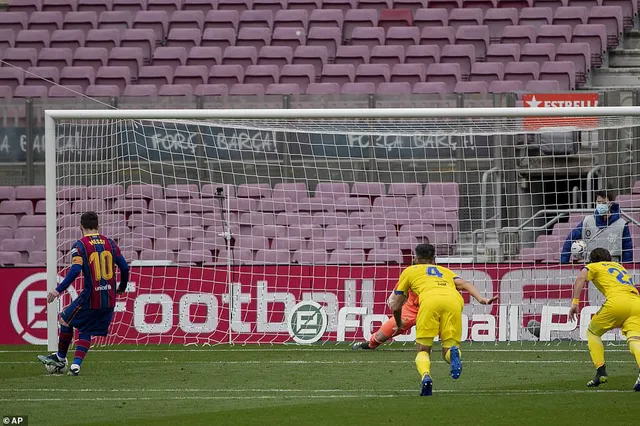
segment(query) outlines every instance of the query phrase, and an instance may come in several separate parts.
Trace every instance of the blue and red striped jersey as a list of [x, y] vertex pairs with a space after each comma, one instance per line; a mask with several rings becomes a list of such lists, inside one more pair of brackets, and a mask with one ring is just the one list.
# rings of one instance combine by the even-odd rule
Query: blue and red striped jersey
[[73, 246], [71, 252], [73, 265], [80, 265], [82, 269], [84, 286], [78, 297], [81, 308], [98, 309], [115, 307], [117, 285], [114, 265], [126, 264], [118, 247], [113, 240], [100, 234], [89, 234], [77, 241]]

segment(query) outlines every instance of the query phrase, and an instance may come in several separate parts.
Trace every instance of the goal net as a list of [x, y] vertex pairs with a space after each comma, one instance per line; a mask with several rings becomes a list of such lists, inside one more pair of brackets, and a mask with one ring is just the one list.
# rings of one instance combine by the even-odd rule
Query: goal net
[[[482, 307], [464, 295], [463, 339], [470, 342], [584, 340], [588, 321], [604, 300], [592, 285], [581, 296], [582, 313], [577, 324], [568, 321], [572, 283], [583, 262], [572, 256], [564, 241], [586, 216], [593, 216], [597, 190], [610, 190], [612, 216], [628, 222], [620, 241], [610, 236], [607, 243], [624, 261], [635, 282], [640, 282], [632, 261], [640, 201], [637, 150], [640, 108], [401, 109], [293, 110], [46, 111], [47, 232], [48, 287], [52, 289], [68, 269], [71, 244], [80, 237], [79, 216], [87, 210], [99, 213], [102, 233], [116, 240], [132, 269], [128, 292], [119, 298], [109, 336], [99, 341], [104, 344], [211, 344], [347, 342], [366, 340], [391, 314], [386, 303], [402, 269], [411, 264], [413, 247], [424, 241], [436, 245], [438, 261], [475, 284], [483, 294], [501, 296], [498, 305]], [[48, 309], [49, 343], [55, 344], [57, 333], [56, 309]], [[61, 301], [62, 306], [83, 287], [79, 279]], [[394, 341], [413, 341], [414, 333], [394, 337]], [[618, 332], [611, 332], [604, 339], [620, 340]], [[590, 240], [583, 230], [579, 239]]]

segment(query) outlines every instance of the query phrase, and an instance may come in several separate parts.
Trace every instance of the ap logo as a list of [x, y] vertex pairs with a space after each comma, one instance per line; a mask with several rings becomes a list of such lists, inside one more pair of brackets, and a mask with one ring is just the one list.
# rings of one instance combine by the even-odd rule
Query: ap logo
[[[47, 330], [46, 311], [47, 307], [46, 298], [46, 273], [42, 272], [31, 275], [24, 279], [15, 289], [10, 302], [10, 315], [13, 327], [17, 333], [28, 343], [38, 345], [45, 345], [47, 342]], [[58, 277], [58, 283], [62, 281], [62, 277]], [[70, 286], [72, 293], [76, 292]]]

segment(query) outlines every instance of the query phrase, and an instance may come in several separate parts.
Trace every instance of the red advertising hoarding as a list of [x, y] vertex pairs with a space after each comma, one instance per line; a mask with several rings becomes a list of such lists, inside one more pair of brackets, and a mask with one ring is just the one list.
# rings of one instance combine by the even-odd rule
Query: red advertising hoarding
[[[578, 108], [598, 106], [598, 93], [576, 92], [569, 93], [552, 93], [524, 94], [522, 99], [524, 108], [550, 108], [571, 107]], [[598, 117], [525, 117], [523, 121], [524, 128], [528, 130], [534, 130], [542, 128], [555, 127], [577, 127], [582, 129], [595, 128], [598, 124]]]
[[[157, 344], [197, 344], [226, 342], [245, 343], [275, 343], [293, 341], [287, 330], [287, 314], [299, 301], [312, 300], [323, 306], [327, 314], [328, 326], [322, 338], [326, 340], [348, 341], [365, 337], [390, 315], [386, 301], [403, 267], [374, 265], [354, 266], [273, 266], [237, 266], [229, 272], [223, 267], [133, 267], [129, 291], [119, 298], [115, 316], [106, 343]], [[484, 295], [500, 295], [500, 305], [488, 307], [471, 304], [465, 305], [463, 338], [475, 341], [520, 340], [533, 337], [526, 334], [526, 324], [533, 319], [541, 321], [543, 330], [549, 329], [549, 336], [579, 338], [585, 331], [587, 316], [576, 328], [566, 324], [566, 312], [570, 304], [572, 283], [578, 271], [577, 267], [495, 264], [491, 265], [448, 265], [458, 274], [473, 281]], [[45, 272], [43, 268], [2, 268], [0, 288], [0, 344], [44, 344], [46, 340], [46, 295]], [[603, 299], [593, 287], [583, 294], [584, 313], [590, 317]], [[69, 295], [64, 295], [62, 305], [70, 301]], [[636, 270], [629, 265], [629, 272], [636, 276]]]

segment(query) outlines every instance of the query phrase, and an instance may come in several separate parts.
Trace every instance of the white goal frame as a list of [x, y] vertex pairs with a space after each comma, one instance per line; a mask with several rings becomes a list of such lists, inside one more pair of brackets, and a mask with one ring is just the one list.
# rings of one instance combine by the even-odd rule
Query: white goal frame
[[[640, 116], [640, 106], [618, 107], [507, 108], [406, 108], [300, 109], [206, 109], [122, 110], [118, 109], [92, 110], [46, 110], [44, 122], [45, 136], [46, 222], [46, 261], [47, 291], [51, 291], [57, 286], [56, 205], [56, 120], [128, 119], [135, 120], [249, 120], [269, 119], [278, 120], [351, 119], [355, 120], [378, 119], [459, 119], [482, 118], [567, 117], [631, 117]], [[56, 309], [47, 309], [47, 337], [49, 351], [57, 349], [58, 311], [59, 304], [55, 303]]]

